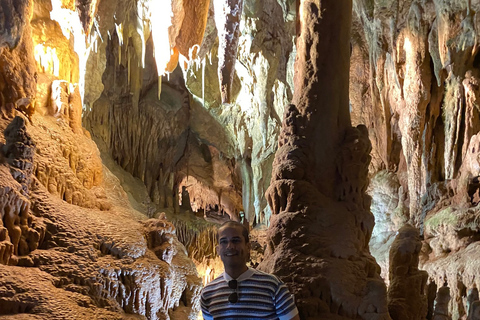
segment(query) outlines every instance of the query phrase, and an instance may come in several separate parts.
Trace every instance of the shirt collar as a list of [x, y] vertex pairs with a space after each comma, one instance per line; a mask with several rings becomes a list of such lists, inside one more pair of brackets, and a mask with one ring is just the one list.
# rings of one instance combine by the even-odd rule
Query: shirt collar
[[[240, 282], [249, 278], [254, 274], [254, 269], [250, 268], [248, 268], [245, 272], [240, 275], [236, 280], [239, 282]], [[234, 280], [232, 277], [225, 272], [223, 274], [224, 280], [228, 282], [229, 281]]]

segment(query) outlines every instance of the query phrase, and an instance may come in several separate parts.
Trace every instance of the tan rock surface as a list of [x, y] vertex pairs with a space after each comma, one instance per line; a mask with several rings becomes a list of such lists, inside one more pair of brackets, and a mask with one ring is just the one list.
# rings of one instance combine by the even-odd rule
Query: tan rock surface
[[[19, 313], [34, 314], [55, 319], [65, 318], [88, 319], [100, 317], [107, 319], [117, 319], [130, 317], [124, 313], [147, 316], [151, 319], [166, 319], [183, 314], [185, 319], [194, 319], [198, 310], [198, 296], [201, 283], [193, 263], [187, 257], [187, 252], [176, 239], [174, 227], [165, 220], [150, 220], [142, 222], [146, 217], [131, 209], [125, 194], [114, 177], [106, 171], [106, 178], [101, 190], [96, 190], [95, 195], [109, 205], [109, 210], [87, 209], [65, 202], [55, 194], [51, 194], [36, 178], [26, 208], [28, 217], [28, 231], [40, 222], [44, 225], [39, 247], [26, 252], [17, 252], [15, 230], [26, 231], [22, 226], [11, 229], [8, 216], [12, 212], [5, 206], [3, 220], [8, 232], [2, 244], [5, 249], [5, 242], [12, 242], [19, 267], [3, 267], [0, 288], [14, 288], [1, 293], [0, 302], [3, 306], [1, 314]], [[35, 157], [36, 162], [47, 161], [54, 153], [42, 152]], [[45, 129], [60, 125], [40, 121], [40, 117], [35, 117], [34, 122]], [[42, 130], [31, 125], [29, 129], [35, 137]], [[13, 275], [19, 272], [26, 281], [17, 281]], [[44, 143], [55, 141], [51, 138], [45, 137]], [[69, 166], [57, 165], [61, 168], [72, 170]], [[68, 144], [56, 140], [55, 145]], [[37, 276], [39, 281], [27, 281]], [[62, 141], [70, 141], [67, 134]], [[41, 143], [36, 150], [43, 150]]]
[[419, 259], [422, 244], [420, 238], [418, 230], [409, 224], [405, 224], [399, 231], [390, 249], [390, 264], [388, 296], [388, 306], [389, 312], [393, 320], [408, 319], [425, 319], [427, 315], [427, 305], [426, 284], [428, 276], [428, 272], [418, 269]]
[[[264, 260], [258, 268], [276, 274], [288, 284], [296, 297], [301, 319], [390, 319], [387, 307], [385, 284], [380, 277], [380, 269], [369, 252], [368, 245], [373, 227], [373, 217], [369, 210], [371, 200], [366, 194], [371, 145], [367, 137], [367, 129], [363, 126], [351, 127], [346, 96], [348, 86], [349, 46], [350, 22], [351, 3], [332, 1], [300, 1], [300, 35], [297, 41], [297, 54], [293, 103], [286, 110], [273, 167], [272, 180], [266, 195], [273, 212], [268, 233], [268, 242]], [[319, 143], [318, 139], [329, 135]], [[330, 13], [320, 15], [320, 11]]]

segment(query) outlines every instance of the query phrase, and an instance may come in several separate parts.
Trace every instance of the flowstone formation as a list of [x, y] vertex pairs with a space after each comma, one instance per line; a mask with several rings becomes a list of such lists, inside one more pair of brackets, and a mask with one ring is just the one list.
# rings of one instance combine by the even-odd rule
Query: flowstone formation
[[372, 147], [370, 172], [378, 188], [371, 187], [369, 192], [374, 199], [372, 208], [377, 224], [371, 244], [373, 254], [382, 267], [385, 275], [388, 262], [388, 249], [397, 231], [407, 220], [419, 230], [423, 242], [420, 257], [420, 268], [429, 272], [428, 300], [433, 302], [438, 290], [449, 290], [450, 301], [441, 303], [449, 307], [438, 312], [437, 318], [465, 319], [469, 314], [468, 292], [478, 288], [477, 276], [478, 272], [477, 260], [479, 200], [478, 133], [480, 129], [479, 88], [478, 23], [480, 4], [474, 1], [354, 1], [354, 8], [351, 44], [350, 95], [352, 120], [354, 124], [364, 123], [368, 128]]
[[271, 183], [266, 195], [273, 212], [265, 258], [258, 268], [276, 274], [287, 283], [296, 296], [296, 301], [302, 319], [390, 319], [387, 307], [385, 284], [380, 277], [380, 268], [369, 253], [368, 244], [373, 228], [373, 216], [369, 210], [371, 200], [365, 193], [368, 182], [368, 169], [371, 147], [365, 126], [350, 127], [348, 92], [349, 44], [352, 1], [300, 1], [300, 28], [297, 43], [297, 58], [295, 66], [295, 91], [292, 103], [286, 110], [274, 163]]

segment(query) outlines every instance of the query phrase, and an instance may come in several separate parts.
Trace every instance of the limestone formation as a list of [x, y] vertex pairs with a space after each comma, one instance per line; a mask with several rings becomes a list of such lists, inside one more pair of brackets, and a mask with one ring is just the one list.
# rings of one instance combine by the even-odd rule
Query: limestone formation
[[[36, 315], [40, 317], [88, 319], [100, 316], [106, 319], [129, 318], [128, 314], [146, 316], [150, 319], [193, 319], [199, 310], [198, 299], [201, 283], [192, 261], [188, 259], [186, 251], [176, 238], [174, 226], [163, 218], [142, 223], [128, 203], [117, 181], [109, 176], [108, 170], [106, 180], [100, 179], [104, 190], [96, 189], [95, 196], [106, 204], [100, 209], [85, 210], [58, 197], [56, 193], [49, 193], [46, 187], [33, 177], [34, 182], [27, 195], [13, 178], [8, 170], [9, 162], [0, 165], [2, 202], [0, 207], [2, 214], [0, 254], [2, 264], [17, 264], [17, 267], [1, 267], [0, 287], [9, 289], [0, 295], [0, 315], [16, 313]], [[41, 135], [42, 130], [32, 125], [26, 128], [24, 122], [17, 120], [34, 138], [43, 137], [43, 143], [66, 143], [71, 137], [67, 135], [63, 137], [63, 142]], [[43, 144], [37, 144], [37, 149], [42, 151], [34, 156], [34, 161], [45, 163], [53, 153], [47, 151]], [[54, 132], [54, 126], [62, 126], [61, 122], [42, 122], [41, 116], [34, 116], [34, 122]], [[67, 165], [62, 165], [63, 170], [74, 170]], [[68, 124], [62, 124], [68, 131], [72, 132]], [[19, 282], [18, 274], [24, 281]]]
[[[187, 253], [195, 262], [204, 282], [221, 273], [221, 264], [214, 258], [215, 224], [228, 219], [246, 219], [254, 229], [256, 265], [267, 254], [260, 268], [277, 273], [295, 292], [303, 319], [388, 318], [385, 288], [369, 248], [382, 269], [380, 274], [388, 284], [389, 251], [393, 257], [417, 256], [418, 240], [408, 254], [391, 245], [404, 224], [410, 223], [421, 233], [419, 268], [428, 272], [427, 319], [478, 319], [478, 259], [480, 186], [479, 177], [479, 88], [478, 1], [396, 0], [375, 1], [353, 0], [350, 12], [350, 2], [321, 0], [245, 0], [241, 1], [149, 0], [3, 0], [0, 6], [0, 133], [0, 208], [0, 293], [0, 309], [16, 319], [41, 318], [51, 313], [53, 318], [167, 318], [194, 318], [200, 282], [176, 237], [185, 244]], [[418, 298], [424, 280], [412, 257], [408, 277], [422, 280], [408, 287], [392, 279], [390, 313], [399, 317], [415, 319], [424, 314], [423, 297]], [[102, 165], [102, 160], [118, 176], [123, 188]], [[127, 197], [140, 213], [128, 209]], [[163, 218], [163, 210], [176, 228]], [[399, 296], [412, 291], [401, 303]], [[125, 238], [113, 232], [117, 227]]]
[[25, 26], [27, 25], [29, 12], [28, 14], [29, 0], [19, 1], [8, 0], [2, 3], [2, 8], [0, 12], [0, 30], [2, 30], [0, 34], [0, 54], [3, 48], [7, 46], [10, 48], [16, 47], [20, 40], [24, 30]]
[[452, 319], [449, 317], [448, 310], [448, 304], [450, 300], [450, 291], [449, 287], [445, 286], [439, 289], [436, 296], [435, 303], [434, 307], [433, 320], [447, 320]]
[[[347, 5], [334, 1], [300, 1], [300, 34], [297, 40], [297, 54], [293, 103], [286, 110], [272, 172], [272, 180], [267, 193], [268, 200], [273, 212], [268, 233], [268, 242], [264, 260], [258, 268], [276, 274], [286, 281], [296, 296], [296, 301], [302, 319], [390, 319], [387, 308], [385, 286], [379, 275], [379, 267], [369, 253], [368, 245], [373, 227], [373, 217], [369, 210], [370, 200], [366, 193], [370, 146], [365, 126], [351, 127], [347, 99], [349, 55], [348, 39], [350, 32], [351, 2]], [[329, 14], [319, 14], [324, 11]]]
[[[98, 44], [97, 51], [91, 51], [88, 58], [85, 97], [87, 112], [84, 116], [84, 123], [100, 146], [128, 171], [145, 182], [153, 200], [162, 207], [174, 207], [176, 194], [185, 185], [193, 200], [192, 205], [200, 211], [217, 206], [220, 214], [224, 212], [234, 219], [239, 219], [238, 212], [245, 211], [249, 222], [268, 224], [270, 213], [264, 193], [268, 185], [283, 109], [291, 93], [291, 76], [293, 67], [292, 40], [294, 33], [293, 5], [270, 0], [261, 3], [247, 0], [244, 4], [245, 14], [236, 16], [241, 19], [239, 40], [241, 44], [237, 59], [246, 69], [238, 70], [239, 62], [228, 71], [233, 75], [232, 104], [220, 107], [221, 97], [217, 72], [219, 47], [212, 5], [202, 2], [178, 1], [172, 2], [173, 17], [169, 35], [171, 42], [184, 56], [190, 45], [197, 56], [196, 60], [180, 64], [183, 74], [178, 69], [162, 80], [158, 80], [155, 68], [142, 68], [142, 55], [146, 65], [152, 65], [156, 58], [154, 41], [146, 36], [143, 48], [138, 50], [134, 33], [128, 33], [133, 22], [123, 7], [113, 2], [110, 7], [103, 1], [99, 3], [99, 15], [98, 36], [105, 40]], [[161, 101], [154, 101], [159, 92], [157, 80], [162, 82]], [[153, 130], [155, 139], [165, 141], [158, 145], [153, 144], [149, 132]], [[143, 119], [167, 119], [164, 124], [158, 124], [157, 120], [147, 124]], [[139, 150], [136, 154], [137, 159], [131, 159], [131, 150]], [[205, 28], [203, 39], [197, 40], [201, 29]], [[137, 131], [144, 133], [142, 138], [133, 138]], [[120, 117], [119, 108], [129, 110]], [[123, 123], [129, 123], [127, 131], [123, 130]], [[164, 125], [173, 121], [175, 126]], [[164, 105], [160, 109], [152, 105]], [[143, 174], [151, 170], [153, 175]], [[180, 112], [171, 112], [179, 107]], [[140, 10], [134, 6], [131, 11]], [[115, 21], [110, 17], [115, 13]], [[166, 113], [156, 113], [163, 109]], [[204, 16], [206, 8], [209, 14]], [[147, 129], [139, 131], [139, 127]]]
[[[408, 319], [425, 319], [427, 315], [427, 304], [426, 285], [428, 274], [424, 271], [418, 269], [419, 259], [419, 255], [421, 248], [421, 242], [418, 230], [409, 224], [405, 224], [398, 232], [398, 234], [391, 246], [390, 251], [388, 301], [388, 310], [393, 320]], [[441, 302], [437, 295], [437, 305]], [[436, 310], [434, 315], [441, 312]]]
[[240, 24], [243, 8], [243, 0], [214, 0], [215, 12], [215, 19], [219, 40], [219, 48], [218, 55], [219, 59], [218, 70], [218, 77], [220, 84], [220, 90], [222, 99], [222, 103], [230, 103], [232, 100], [232, 89], [239, 38], [240, 30]]
[[[0, 139], [0, 267], [0, 318], [37, 319], [43, 318], [58, 319], [195, 319], [199, 309], [198, 298], [201, 286], [201, 280], [183, 245], [177, 240], [173, 226], [163, 217], [152, 221], [132, 208], [119, 182], [102, 164], [99, 150], [82, 127], [82, 86], [78, 77], [79, 63], [60, 26], [50, 19], [50, 12], [59, 3], [48, 4], [44, 1], [31, 2], [24, 8], [20, 1], [17, 6], [1, 5], [2, 10], [25, 10], [25, 26], [18, 21], [17, 12], [2, 12], [2, 19], [10, 16], [17, 25], [3, 24], [2, 35], [14, 35], [23, 28], [23, 32], [11, 47], [2, 48], [0, 55], [1, 102]], [[37, 56], [32, 47], [36, 40], [51, 48]], [[95, 6], [96, 2], [79, 2], [81, 6]], [[73, 2], [59, 9], [69, 11]], [[30, 24], [39, 26], [32, 35]], [[42, 54], [50, 54], [45, 61], [39, 58]], [[62, 51], [66, 59], [59, 61]]]
[[[478, 3], [453, 1], [390, 1], [378, 2], [354, 1], [350, 79], [350, 96], [353, 124], [366, 123], [373, 146], [370, 173], [374, 175], [383, 175], [384, 168], [398, 180], [399, 208], [408, 213], [410, 220], [425, 238], [420, 259], [420, 268], [425, 269], [436, 286], [441, 289], [445, 283], [450, 289], [451, 298], [446, 315], [456, 320], [467, 316], [465, 293], [476, 285], [470, 280], [475, 274], [473, 266], [464, 268], [467, 259], [474, 259], [469, 248], [478, 241], [476, 218], [478, 214], [478, 146], [478, 53], [476, 21], [478, 17]], [[371, 247], [376, 258], [383, 254], [388, 246], [384, 239], [391, 239], [397, 228], [383, 232], [383, 237], [375, 237]], [[376, 215], [377, 224], [384, 227], [393, 215]], [[374, 212], [386, 211], [377, 203]], [[455, 276], [453, 270], [459, 270]]]

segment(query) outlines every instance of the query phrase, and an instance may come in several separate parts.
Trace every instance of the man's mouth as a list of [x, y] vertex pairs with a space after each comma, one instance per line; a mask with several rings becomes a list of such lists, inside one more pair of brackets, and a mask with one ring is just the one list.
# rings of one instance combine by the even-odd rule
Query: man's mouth
[[238, 255], [238, 253], [234, 253], [230, 252], [229, 253], [225, 253], [225, 256], [230, 257], [230, 256], [234, 256]]

